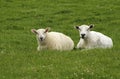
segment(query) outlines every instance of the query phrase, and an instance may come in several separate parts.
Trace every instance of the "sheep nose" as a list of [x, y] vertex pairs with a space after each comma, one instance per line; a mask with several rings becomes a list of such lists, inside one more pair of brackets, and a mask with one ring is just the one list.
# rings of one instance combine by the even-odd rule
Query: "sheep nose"
[[82, 38], [84, 38], [85, 34], [81, 34]]
[[41, 42], [43, 39], [43, 37], [40, 37]]

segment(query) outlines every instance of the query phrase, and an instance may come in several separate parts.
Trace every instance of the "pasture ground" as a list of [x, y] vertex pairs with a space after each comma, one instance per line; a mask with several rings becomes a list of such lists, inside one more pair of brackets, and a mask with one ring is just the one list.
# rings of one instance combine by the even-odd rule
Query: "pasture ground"
[[[0, 79], [119, 79], [120, 77], [120, 21], [120, 0], [0, 0]], [[61, 51], [55, 51], [47, 50], [39, 52], [36, 50], [37, 46], [37, 42], [35, 36], [30, 30], [33, 28], [38, 29], [38, 28], [42, 28], [51, 27], [51, 30], [61, 32], [69, 36], [74, 40], [75, 44], [76, 45], [79, 40], [79, 35], [78, 31], [74, 29], [75, 24], [76, 25], [81, 25], [84, 24], [94, 24], [95, 26], [93, 30], [101, 32], [108, 36], [112, 38], [114, 43], [114, 47], [111, 49], [103, 49], [83, 50], [79, 50], [65, 51], [59, 52]]]

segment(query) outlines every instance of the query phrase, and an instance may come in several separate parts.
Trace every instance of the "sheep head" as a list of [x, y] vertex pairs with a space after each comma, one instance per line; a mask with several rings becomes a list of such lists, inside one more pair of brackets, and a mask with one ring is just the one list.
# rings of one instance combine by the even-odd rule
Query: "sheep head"
[[31, 29], [31, 32], [35, 34], [36, 34], [37, 37], [39, 41], [41, 41], [45, 40], [47, 32], [48, 33], [50, 29], [51, 28], [47, 28], [45, 29], [41, 29], [35, 30], [37, 29]]
[[75, 26], [76, 29], [79, 30], [80, 36], [83, 40], [84, 39], [88, 37], [90, 30], [90, 29], [94, 27], [94, 25], [88, 25], [90, 26], [86, 25], [82, 25], [80, 26]]

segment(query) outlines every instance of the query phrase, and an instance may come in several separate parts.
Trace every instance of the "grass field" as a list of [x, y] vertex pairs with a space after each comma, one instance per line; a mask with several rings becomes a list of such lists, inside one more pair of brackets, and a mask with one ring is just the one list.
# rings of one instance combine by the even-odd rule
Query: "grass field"
[[[0, 0], [0, 79], [120, 79], [120, 23], [120, 0]], [[37, 46], [37, 42], [35, 36], [30, 30], [33, 28], [38, 29], [38, 28], [42, 28], [51, 27], [51, 30], [54, 31], [62, 32], [67, 35], [71, 37], [74, 41], [76, 45], [79, 40], [79, 35], [78, 31], [74, 29], [75, 24], [76, 25], [81, 25], [84, 24], [94, 24], [95, 26], [93, 30], [101, 32], [107, 35], [112, 38], [114, 43], [114, 47], [111, 49], [101, 49], [83, 50], [61, 51], [63, 52], [58, 51], [46, 50], [39, 52], [36, 50]]]

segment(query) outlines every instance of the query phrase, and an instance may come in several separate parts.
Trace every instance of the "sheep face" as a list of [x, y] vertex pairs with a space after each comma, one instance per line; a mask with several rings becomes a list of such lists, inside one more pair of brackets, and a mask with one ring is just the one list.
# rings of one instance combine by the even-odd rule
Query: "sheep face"
[[47, 32], [48, 32], [48, 29], [37, 29], [39, 30], [32, 29], [31, 31], [36, 34], [38, 40], [42, 42], [43, 41], [45, 40]]
[[87, 38], [91, 28], [93, 27], [93, 25], [87, 26], [89, 25], [82, 25], [80, 26], [76, 26], [76, 29], [78, 29], [80, 34], [80, 37], [83, 39]]

